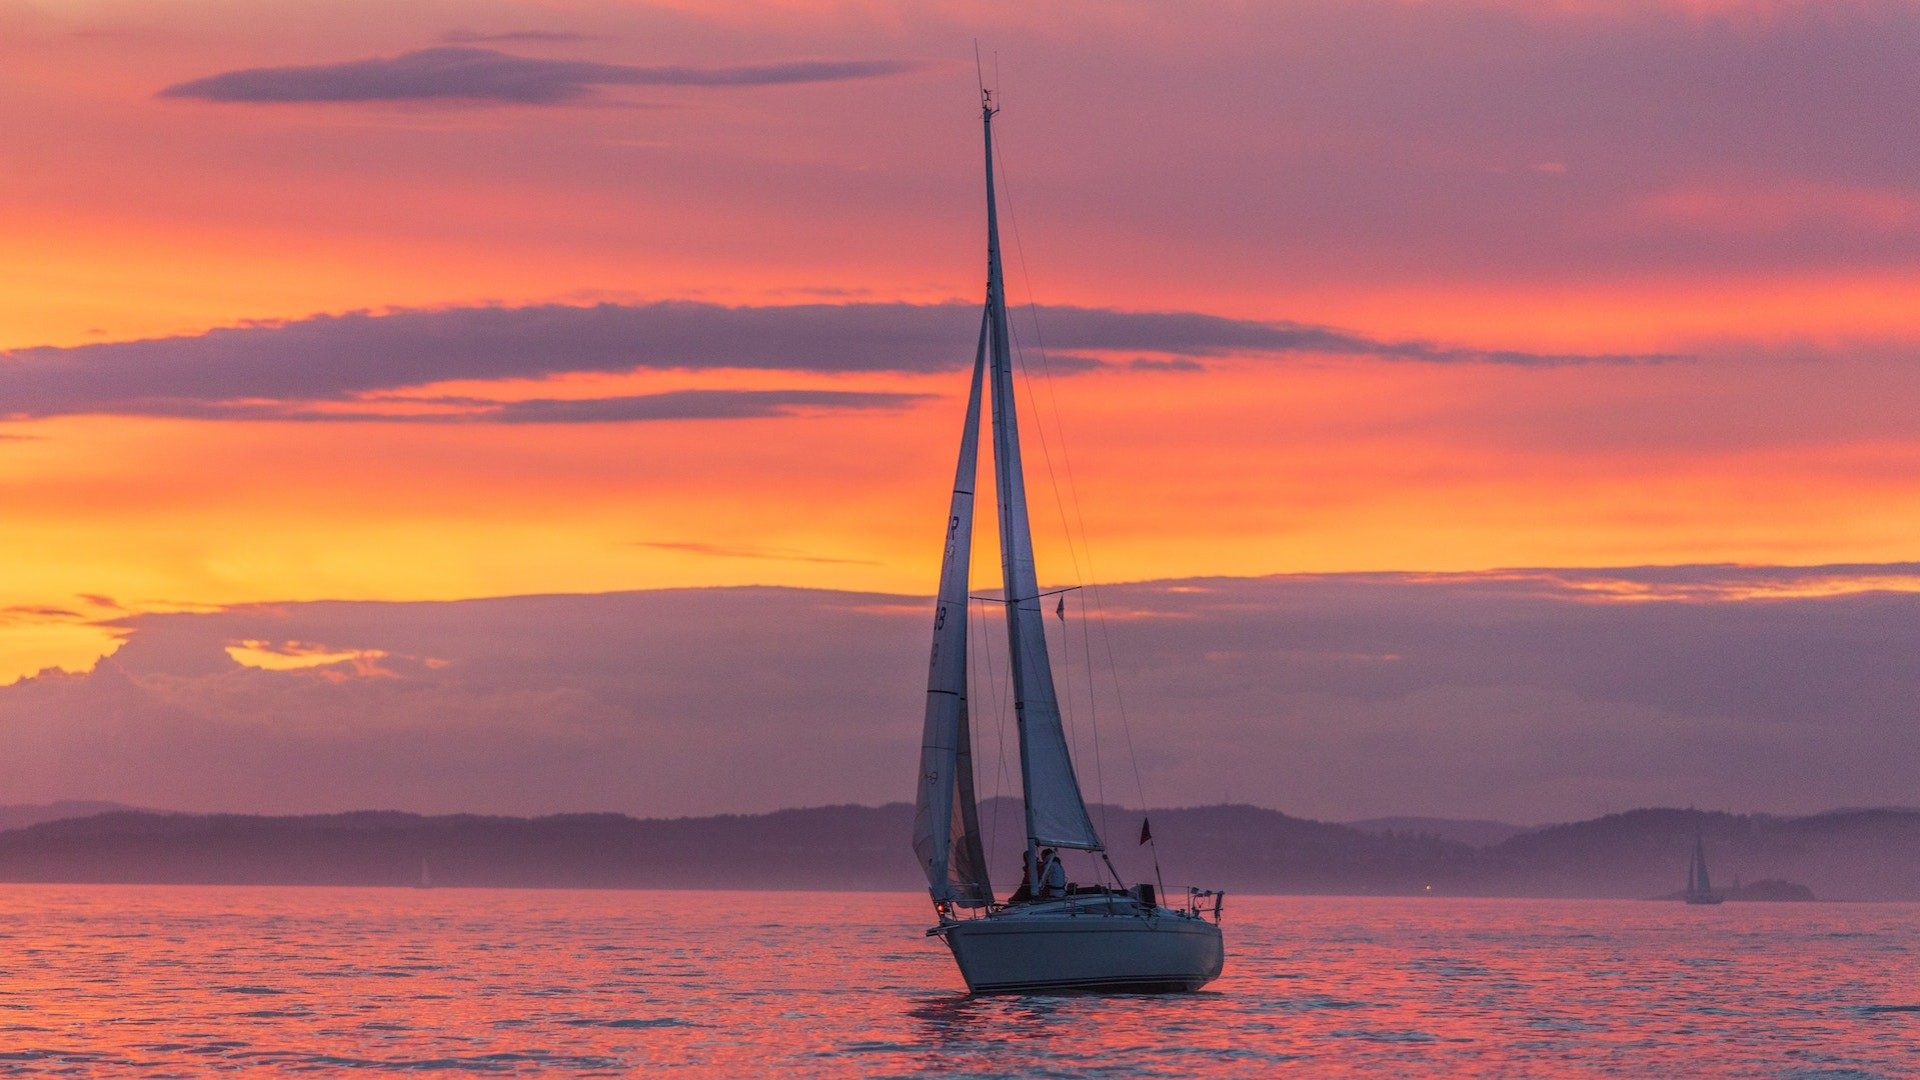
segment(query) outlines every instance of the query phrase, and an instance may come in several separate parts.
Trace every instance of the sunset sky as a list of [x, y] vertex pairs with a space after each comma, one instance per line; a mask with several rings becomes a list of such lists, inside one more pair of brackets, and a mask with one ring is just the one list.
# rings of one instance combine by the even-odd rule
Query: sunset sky
[[[860, 625], [899, 671], [838, 657], [789, 669], [790, 729], [828, 717], [847, 679], [893, 679], [855, 695], [885, 749], [796, 785], [726, 777], [727, 744], [663, 736], [690, 717], [765, 735], [781, 695], [742, 697], [713, 715], [661, 712], [685, 687], [613, 677], [673, 625], [706, 642], [673, 677], [719, 685], [795, 639], [721, 632], [762, 599], [767, 620], [913, 608], [930, 591], [985, 269], [974, 40], [1006, 107], [997, 123], [1043, 579], [1246, 584], [1246, 607], [1183, 608], [1177, 587], [1135, 586], [1140, 655], [1178, 671], [1182, 620], [1217, 660], [1229, 628], [1259, 657], [1220, 702], [1141, 687], [1144, 731], [1172, 741], [1211, 709], [1273, 766], [1222, 787], [1204, 755], [1168, 760], [1163, 802], [1235, 797], [1304, 813], [1494, 811], [1534, 819], [1660, 800], [1767, 809], [1920, 798], [1868, 766], [1920, 674], [1906, 661], [1860, 671], [1869, 704], [1833, 706], [1856, 682], [1784, 716], [1773, 625], [1862, 627], [1836, 615], [1868, 604], [1892, 658], [1920, 600], [1920, 195], [1920, 7], [1892, 0], [1292, 0], [1267, 4], [634, 3], [587, 0], [0, 0], [0, 685], [0, 718], [40, 756], [0, 775], [0, 798], [125, 797], [192, 809], [617, 809], [665, 813], [908, 797], [924, 621]], [[1505, 567], [1543, 567], [1524, 597], [1612, 648], [1652, 604], [1678, 660], [1616, 654], [1661, 686], [1633, 691], [1550, 662], [1445, 680], [1477, 638], [1459, 625], [1421, 622], [1433, 712], [1396, 676], [1329, 687], [1289, 681], [1331, 655], [1414, 656], [1360, 640], [1455, 594], [1507, 593]], [[698, 791], [624, 790], [612, 774], [572, 788], [561, 765], [525, 790], [482, 778], [568, 724], [603, 724], [714, 779]], [[449, 609], [503, 618], [501, 635], [579, 641], [513, 685], [438, 675], [490, 654], [441, 625]], [[411, 731], [397, 689], [416, 685], [469, 759], [434, 758], [444, 786], [370, 764]], [[627, 596], [631, 620], [418, 602], [748, 585], [811, 590]], [[1300, 627], [1280, 615], [1344, 581], [1385, 614]], [[165, 743], [227, 750], [146, 770], [105, 759], [165, 732]], [[1794, 787], [1802, 744], [1777, 725], [1817, 722], [1827, 784]], [[1495, 768], [1477, 753], [1532, 731], [1538, 756]], [[1636, 751], [1584, 757], [1566, 739], [1607, 730]], [[1418, 779], [1438, 752], [1474, 765], [1449, 784]], [[547, 712], [540, 700], [602, 693], [610, 711]], [[1346, 753], [1339, 779], [1280, 765]], [[1836, 676], [1803, 650], [1798, 688]], [[1489, 625], [1525, 625], [1536, 609], [1502, 607]], [[1368, 754], [1400, 764], [1365, 791]], [[591, 737], [554, 760], [592, 759]]]

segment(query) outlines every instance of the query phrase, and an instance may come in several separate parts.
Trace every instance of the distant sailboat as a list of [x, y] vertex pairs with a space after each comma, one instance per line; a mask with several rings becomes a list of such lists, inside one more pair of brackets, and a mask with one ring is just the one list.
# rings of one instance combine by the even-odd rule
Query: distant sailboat
[[[1083, 887], [1067, 885], [1057, 862], [1041, 858], [1046, 849], [1082, 850], [1105, 857], [1076, 778], [1050, 667], [1024, 485], [993, 177], [992, 120], [998, 109], [983, 89], [982, 113], [985, 132], [988, 282], [946, 534], [934, 625], [913, 846], [929, 881], [939, 923], [927, 933], [944, 938], [972, 992], [1002, 992], [1051, 989], [1195, 990], [1219, 975], [1224, 960], [1219, 893], [1190, 890], [1184, 908], [1162, 907], [1151, 885]], [[987, 872], [976, 803], [967, 699], [968, 592], [983, 383], [991, 406], [995, 476], [1007, 630], [1025, 809], [1027, 882], [1004, 903], [997, 902]], [[1211, 922], [1201, 904], [1210, 897]]]
[[1683, 897], [1686, 903], [1697, 905], [1716, 905], [1723, 902], [1724, 897], [1712, 890], [1705, 858], [1703, 833], [1696, 829], [1696, 841], [1689, 868], [1687, 887]]
[[428, 860], [424, 857], [420, 860], [419, 875], [415, 887], [419, 889], [433, 889], [433, 883]]

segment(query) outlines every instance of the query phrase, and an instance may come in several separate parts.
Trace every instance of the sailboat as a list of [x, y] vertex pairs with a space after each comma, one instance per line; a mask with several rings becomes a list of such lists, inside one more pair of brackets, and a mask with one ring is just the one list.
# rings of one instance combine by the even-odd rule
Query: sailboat
[[[975, 993], [1057, 990], [1168, 991], [1196, 989], [1220, 975], [1224, 961], [1219, 892], [1190, 889], [1181, 907], [1164, 906], [1152, 885], [1123, 886], [1088, 813], [1065, 736], [1049, 658], [1024, 483], [994, 185], [992, 122], [999, 109], [983, 87], [982, 110], [986, 160], [987, 287], [949, 513], [935, 612], [913, 846], [927, 877], [939, 924], [927, 931], [947, 943], [970, 990]], [[1025, 885], [998, 901], [987, 871], [976, 801], [967, 697], [969, 583], [982, 396], [990, 403], [1003, 591], [1025, 813]], [[1112, 877], [1112, 885], [1077, 886], [1052, 879], [1058, 865], [1041, 859], [1050, 848], [1097, 854]]]
[[1683, 898], [1687, 904], [1700, 905], [1716, 905], [1723, 902], [1724, 897], [1712, 890], [1705, 859], [1703, 833], [1696, 829], [1696, 841], [1689, 868], [1688, 882]]
[[433, 882], [427, 857], [421, 857], [418, 879], [414, 887], [418, 889], [433, 889]]

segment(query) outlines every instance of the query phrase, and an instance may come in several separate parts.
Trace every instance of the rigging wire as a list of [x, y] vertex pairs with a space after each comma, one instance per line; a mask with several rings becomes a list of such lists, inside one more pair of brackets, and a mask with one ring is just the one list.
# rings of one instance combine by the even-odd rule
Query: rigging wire
[[[1080, 554], [1085, 554], [1085, 568], [1081, 583], [1088, 594], [1103, 643], [1126, 748], [1142, 814], [1148, 810], [1144, 784], [1133, 739], [1109, 623], [1094, 572], [1091, 547], [1087, 540], [1085, 521], [1072, 466], [1040, 322], [1006, 168], [1004, 143], [997, 161], [1008, 222], [1023, 283], [1026, 287], [1029, 318], [1033, 325], [1036, 350], [1040, 355], [1043, 378], [1061, 443], [1062, 465], [1079, 532], [1078, 552], [1053, 469], [1051, 452], [1044, 428], [1037, 422], [1040, 416], [1030, 377], [1026, 381], [1029, 400], [1036, 415], [1036, 429], [1040, 431], [1043, 452], [1076, 574], [1082, 574]], [[1096, 748], [1096, 783], [1104, 786]], [[1107, 831], [1104, 816], [1105, 799], [1102, 793], [1103, 833]], [[1089, 629], [1082, 627], [1084, 645]], [[1092, 671], [1090, 663], [1088, 676], [1091, 688]], [[1025, 372], [1024, 353], [1020, 359]], [[1097, 719], [1094, 728], [1097, 741]]]
[[[1027, 306], [1034, 329], [1035, 350], [1040, 358], [1041, 380], [1045, 384], [1053, 414], [1052, 419], [1074, 504], [1074, 514], [1080, 518], [1080, 537], [1077, 544], [1053, 461], [1052, 447], [1023, 349], [1019, 347], [1019, 336], [1009, 319], [1009, 332], [1022, 370], [1029, 405], [1033, 414], [1066, 546], [1077, 584], [1092, 589], [1090, 550], [1082, 568], [1082, 549], [1087, 548], [1085, 526], [1067, 452], [1066, 435], [1053, 382], [1050, 359], [1041, 334], [1030, 273], [1026, 260], [1003, 149], [997, 161], [1008, 223], [1027, 296]], [[1098, 717], [1098, 694], [1093, 679], [1089, 648], [1087, 664], [1089, 723], [1093, 738], [1096, 788], [1103, 837], [1111, 835], [1104, 791], [1104, 756], [1101, 748]], [[1070, 640], [1063, 629], [1062, 656], [1070, 656]], [[1118, 697], [1118, 666], [1112, 669], [1112, 680]], [[1138, 759], [1132, 761], [1138, 787]], [[1133, 755], [1130, 734], [1127, 740], [1129, 755]], [[1089, 629], [1082, 627], [1083, 645]], [[1071, 697], [1071, 674], [1069, 670], [1069, 701]]]
[[[1020, 333], [1011, 318], [1007, 320], [1006, 333], [1020, 367], [1021, 385], [1027, 392], [1027, 407], [1033, 416], [1033, 429], [1041, 438], [1041, 457], [1046, 465], [1046, 481], [1054, 493], [1054, 511], [1060, 515], [1060, 531], [1065, 539], [1076, 585], [1085, 586], [1087, 578], [1081, 571], [1081, 560], [1073, 542], [1073, 529], [1068, 523], [1068, 510], [1060, 498], [1060, 477], [1054, 473], [1054, 460], [1039, 399], [1033, 391], [1033, 374], [1027, 365], [1027, 353], [1020, 345]], [[1100, 706], [1091, 691], [1092, 676], [1089, 672], [1089, 725], [1092, 729], [1092, 772], [1094, 776], [1094, 803], [1100, 807], [1100, 833], [1109, 832], [1106, 817], [1106, 768], [1100, 752]], [[1073, 668], [1071, 664], [1071, 645], [1066, 628], [1062, 628], [1060, 652], [1068, 686], [1068, 738], [1079, 745], [1079, 724], [1073, 723]], [[1020, 223], [1014, 219], [1014, 201], [1009, 193], [1006, 202], [1006, 222], [1014, 234], [1014, 246], [1020, 249]], [[1052, 392], [1052, 370], [1043, 344], [1036, 344], [1048, 392]], [[1066, 455], [1066, 432], [1060, 429], [1060, 402], [1054, 399], [1054, 427], [1062, 439], [1061, 453]], [[1005, 161], [995, 161], [1000, 169], [1000, 188], [1013, 192], [1007, 181]], [[1027, 281], [1027, 304], [1033, 304], [1033, 282]], [[1025, 256], [1021, 256], [1021, 277], [1025, 277]]]
[[[1058, 515], [1076, 586], [1085, 587], [1087, 582], [1061, 497], [1061, 488], [1053, 463], [1046, 426], [1033, 387], [1035, 379], [1026, 361], [1025, 350], [1021, 347], [1018, 334], [1009, 320], [1009, 338], [1023, 377], [1021, 383], [1026, 392], [1029, 411], [1033, 419], [1032, 430], [1038, 434]], [[1097, 701], [1090, 667], [1086, 675], [1089, 685], [1088, 719], [1093, 743], [1097, 805], [1100, 816], [1100, 829], [1103, 836], [1109, 832], [1104, 787], [1104, 769], [1099, 732]], [[1081, 748], [1078, 742], [1079, 728], [1075, 716], [1071, 666], [1070, 629], [1062, 628], [1061, 661], [1066, 689], [1064, 714], [1077, 757]], [[1036, 348], [1040, 356], [1044, 379], [1051, 380], [1044, 349]], [[1058, 427], [1057, 406], [1054, 426]], [[1007, 216], [1012, 226], [1011, 209]]]

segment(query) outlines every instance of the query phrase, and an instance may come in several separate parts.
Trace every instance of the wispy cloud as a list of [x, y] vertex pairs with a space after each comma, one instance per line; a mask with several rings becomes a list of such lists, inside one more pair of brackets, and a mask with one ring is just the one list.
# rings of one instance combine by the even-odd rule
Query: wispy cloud
[[[225, 419], [337, 419], [362, 417], [316, 403], [354, 403], [372, 395], [453, 380], [528, 379], [567, 373], [615, 373], [636, 370], [756, 369], [832, 373], [949, 371], [967, 363], [980, 318], [974, 304], [821, 304], [743, 307], [677, 301], [646, 304], [553, 305], [348, 313], [223, 328], [196, 335], [63, 347], [29, 348], [0, 353], [0, 418], [27, 419], [86, 413]], [[1660, 355], [1487, 352], [1420, 342], [1394, 341], [1304, 323], [1239, 320], [1192, 312], [1126, 312], [1080, 307], [1040, 308], [1056, 374], [1093, 368], [1102, 362], [1083, 353], [1149, 353], [1177, 363], [1238, 356], [1280, 358], [1302, 354], [1381, 357], [1412, 362], [1541, 365], [1666, 359]], [[901, 396], [791, 390], [752, 392], [700, 390], [589, 402], [439, 402], [499, 422], [553, 422], [564, 419], [663, 419], [687, 413], [770, 415], [806, 406], [874, 408], [908, 404]], [[364, 409], [393, 419], [396, 409]]]
[[471, 418], [503, 423], [578, 423], [710, 419], [737, 419], [788, 416], [814, 411], [897, 409], [924, 399], [922, 395], [902, 393], [818, 390], [761, 390], [703, 389], [581, 400], [540, 399], [504, 402]]
[[1137, 357], [1128, 362], [1128, 366], [1136, 370], [1171, 372], [1199, 372], [1205, 370], [1205, 365], [1188, 358], [1159, 358]]
[[439, 41], [452, 44], [502, 43], [509, 42], [564, 43], [593, 40], [595, 36], [575, 32], [542, 30], [522, 30], [498, 32], [479, 32], [464, 28], [447, 31], [440, 36]]
[[48, 605], [12, 605], [0, 608], [0, 623], [21, 622], [80, 621], [85, 617], [79, 612], [66, 608]]
[[407, 52], [397, 56], [311, 65], [241, 69], [179, 83], [160, 90], [160, 97], [230, 103], [340, 103], [445, 100], [527, 105], [556, 105], [586, 100], [598, 88], [616, 86], [694, 87], [739, 87], [831, 82], [899, 74], [916, 65], [895, 61], [834, 60], [709, 67], [672, 65], [648, 66], [518, 56], [486, 48], [450, 45]]
[[794, 389], [747, 390], [725, 389], [692, 389], [597, 398], [500, 400], [466, 397], [429, 397], [408, 399], [400, 409], [391, 401], [326, 406], [310, 403], [262, 401], [211, 402], [163, 398], [146, 403], [142, 415], [183, 419], [323, 422], [561, 424], [746, 419], [794, 416], [818, 412], [882, 410], [902, 408], [924, 399], [924, 394]]
[[1216, 357], [1237, 354], [1298, 354], [1359, 355], [1426, 362], [1459, 362], [1522, 365], [1657, 362], [1681, 359], [1678, 355], [1661, 353], [1569, 353], [1478, 349], [1420, 340], [1395, 340], [1304, 322], [1233, 319], [1198, 312], [1120, 312], [1104, 309], [1064, 306], [1040, 308], [1047, 341], [1057, 346], [1095, 352], [1145, 350], [1181, 357]]

